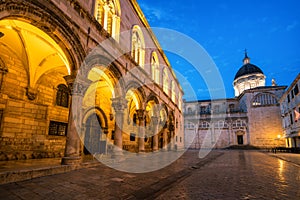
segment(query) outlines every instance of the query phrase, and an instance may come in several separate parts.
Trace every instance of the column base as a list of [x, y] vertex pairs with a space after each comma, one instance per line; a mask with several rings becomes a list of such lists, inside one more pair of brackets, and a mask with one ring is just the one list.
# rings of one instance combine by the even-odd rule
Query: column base
[[148, 154], [144, 151], [146, 150], [140, 150], [137, 154], [137, 156], [146, 156]]
[[63, 157], [61, 163], [63, 165], [79, 165], [81, 162], [81, 157], [79, 156], [77, 157]]
[[122, 149], [118, 148], [119, 147], [114, 147], [113, 151], [111, 155], [111, 158], [116, 159], [116, 158], [120, 158], [124, 157], [124, 155]]

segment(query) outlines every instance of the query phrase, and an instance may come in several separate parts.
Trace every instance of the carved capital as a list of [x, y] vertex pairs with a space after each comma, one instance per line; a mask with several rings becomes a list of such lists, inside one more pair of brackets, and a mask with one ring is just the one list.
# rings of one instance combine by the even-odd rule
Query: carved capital
[[144, 113], [145, 113], [143, 109], [138, 109], [137, 111], [136, 109], [137, 116], [139, 121], [140, 121], [144, 119]]
[[71, 95], [77, 94], [75, 95], [82, 95], [82, 97], [85, 93], [90, 84], [90, 81], [88, 80], [79, 79], [81, 78], [77, 77], [77, 79], [75, 74], [70, 75], [64, 76], [64, 80], [65, 79], [69, 89]]
[[152, 115], [151, 120], [153, 124], [154, 125], [158, 125], [159, 123], [159, 117], [153, 116]]
[[127, 104], [127, 100], [121, 97], [116, 97], [118, 98], [114, 98], [110, 99], [112, 100], [112, 107], [114, 108], [115, 112], [123, 112], [124, 110], [125, 108], [126, 110]]

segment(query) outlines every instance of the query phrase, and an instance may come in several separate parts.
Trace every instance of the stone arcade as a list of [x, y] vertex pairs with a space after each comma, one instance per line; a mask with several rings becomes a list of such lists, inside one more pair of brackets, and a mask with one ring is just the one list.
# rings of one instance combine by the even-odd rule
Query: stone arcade
[[63, 163], [68, 164], [77, 163], [85, 155], [98, 153], [103, 155], [112, 150], [117, 155], [120, 149], [132, 152], [145, 152], [163, 150], [183, 149], [183, 120], [181, 108], [183, 92], [166, 57], [142, 12], [135, 0], [9, 0], [0, 0], [0, 110], [0, 160], [12, 160], [42, 158], [63, 157]]

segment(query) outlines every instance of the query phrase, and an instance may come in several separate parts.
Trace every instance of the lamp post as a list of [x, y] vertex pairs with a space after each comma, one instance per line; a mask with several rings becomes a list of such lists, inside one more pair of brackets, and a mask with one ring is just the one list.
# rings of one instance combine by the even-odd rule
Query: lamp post
[[281, 138], [281, 136], [282, 135], [278, 134], [276, 140], [277, 140], [277, 144], [275, 152], [276, 154], [276, 150], [279, 149], [279, 145], [280, 143], [279, 142]]

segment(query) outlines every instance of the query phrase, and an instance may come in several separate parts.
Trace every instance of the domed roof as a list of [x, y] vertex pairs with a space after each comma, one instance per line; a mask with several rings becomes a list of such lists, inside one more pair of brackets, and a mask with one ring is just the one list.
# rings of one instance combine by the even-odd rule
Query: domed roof
[[254, 74], [258, 73], [263, 74], [262, 70], [258, 67], [255, 65], [250, 63], [250, 59], [247, 55], [247, 52], [245, 52], [245, 58], [243, 60], [244, 64], [238, 71], [235, 76], [234, 80], [235, 80], [240, 77], [246, 75], [250, 74]]
[[255, 65], [248, 63], [246, 64], [245, 64], [240, 68], [236, 74], [234, 79], [236, 80], [238, 78], [245, 75], [258, 73], [263, 74], [262, 70], [258, 67]]

